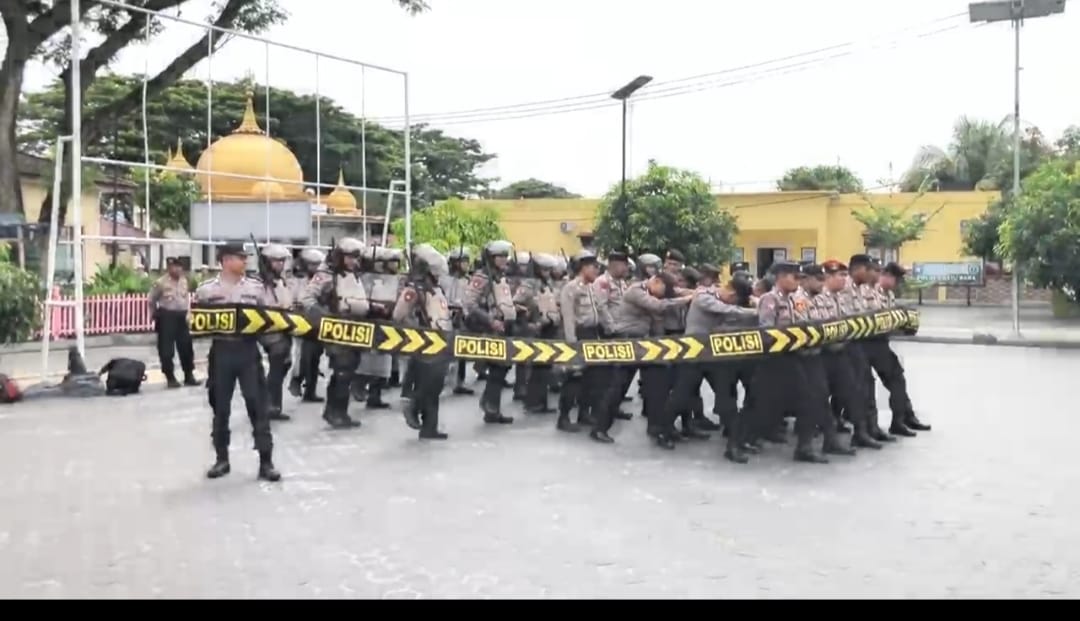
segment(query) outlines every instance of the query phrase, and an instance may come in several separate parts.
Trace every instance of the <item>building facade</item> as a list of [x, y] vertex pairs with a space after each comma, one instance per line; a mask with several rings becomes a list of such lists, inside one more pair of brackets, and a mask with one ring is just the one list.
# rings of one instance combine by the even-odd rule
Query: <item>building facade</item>
[[[732, 211], [736, 217], [739, 229], [733, 261], [748, 261], [754, 273], [763, 273], [773, 261], [783, 260], [820, 262], [829, 258], [845, 260], [853, 254], [868, 251], [886, 260], [896, 260], [906, 265], [916, 262], [964, 260], [962, 232], [969, 222], [979, 217], [998, 196], [997, 192], [944, 192], [919, 195], [906, 193], [860, 195], [825, 192], [769, 192], [742, 194], [723, 194], [716, 196], [717, 208]], [[469, 200], [466, 205], [491, 207], [498, 213], [509, 240], [522, 250], [572, 253], [590, 245], [599, 199]], [[903, 210], [908, 214], [924, 214], [929, 220], [921, 240], [906, 243], [897, 252], [892, 249], [868, 248], [864, 240], [865, 229], [853, 213], [870, 209], [869, 199], [878, 209]]]

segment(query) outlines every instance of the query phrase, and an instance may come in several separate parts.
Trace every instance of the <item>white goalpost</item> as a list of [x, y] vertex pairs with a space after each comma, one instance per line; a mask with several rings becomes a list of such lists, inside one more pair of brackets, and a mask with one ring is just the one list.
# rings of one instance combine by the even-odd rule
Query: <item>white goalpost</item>
[[[208, 157], [207, 171], [195, 171], [150, 161], [150, 130], [147, 112], [147, 84], [150, 78], [148, 54], [144, 56], [141, 110], [143, 161], [127, 161], [86, 155], [83, 150], [82, 132], [81, 42], [83, 13], [79, 0], [70, 1], [72, 31], [70, 48], [72, 135], [56, 137], [52, 214], [49, 230], [45, 300], [43, 304], [42, 348], [42, 380], [49, 374], [52, 309], [58, 307], [73, 306], [75, 339], [78, 352], [85, 356], [84, 278], [85, 243], [91, 241], [119, 244], [160, 245], [162, 253], [166, 245], [206, 248], [230, 242], [246, 242], [258, 232], [265, 242], [276, 241], [290, 248], [305, 247], [327, 248], [323, 239], [323, 214], [307, 208], [307, 244], [297, 244], [275, 238], [271, 212], [271, 192], [266, 188], [261, 223], [249, 218], [220, 221], [215, 229], [213, 185], [216, 178], [280, 184], [284, 187], [297, 186], [297, 180], [274, 177], [270, 172], [271, 142], [267, 140], [265, 175], [255, 175], [220, 172], [213, 170], [213, 124], [215, 39], [226, 37], [261, 43], [265, 54], [265, 83], [263, 128], [257, 128], [267, 139], [271, 138], [270, 51], [275, 48], [299, 53], [314, 59], [316, 172], [314, 181], [300, 180], [305, 192], [315, 189], [309, 201], [321, 209], [325, 204], [324, 190], [338, 188], [338, 184], [322, 181], [322, 139], [320, 73], [320, 61], [329, 60], [360, 68], [361, 161], [361, 185], [339, 184], [344, 190], [361, 193], [363, 238], [367, 242], [368, 192], [387, 196], [382, 243], [386, 243], [394, 195], [403, 197], [406, 247], [412, 242], [411, 157], [411, 131], [409, 117], [409, 77], [407, 72], [278, 41], [113, 0], [98, 0], [96, 4], [145, 15], [145, 46], [150, 44], [150, 24], [156, 19], [189, 26], [205, 32], [208, 44], [206, 63], [206, 150]], [[89, 235], [83, 233], [82, 190], [82, 167], [87, 164], [125, 168], [142, 171], [144, 198], [142, 208], [144, 237]], [[386, 189], [367, 186], [367, 109], [366, 94], [368, 69], [401, 77], [401, 98], [404, 114], [403, 144], [404, 156], [403, 179], [392, 179]], [[194, 240], [196, 208], [192, 207], [192, 234], [188, 240], [152, 236], [150, 174], [168, 172], [206, 177], [205, 196], [205, 234]], [[58, 248], [61, 244], [72, 248], [73, 300], [67, 301], [53, 299]], [[60, 239], [58, 219], [65, 150], [71, 153], [70, 181], [72, 189], [69, 208], [71, 216], [71, 239]], [[300, 212], [299, 206], [286, 213], [299, 228]]]

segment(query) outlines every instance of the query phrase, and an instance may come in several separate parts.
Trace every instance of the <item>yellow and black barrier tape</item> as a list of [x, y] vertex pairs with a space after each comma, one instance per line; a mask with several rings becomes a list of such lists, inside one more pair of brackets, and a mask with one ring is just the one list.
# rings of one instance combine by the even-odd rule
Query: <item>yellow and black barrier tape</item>
[[580, 365], [708, 362], [788, 353], [829, 344], [858, 340], [899, 332], [912, 335], [918, 329], [918, 310], [897, 308], [863, 314], [838, 320], [810, 323], [781, 328], [757, 328], [735, 329], [699, 335], [580, 341], [576, 343], [524, 337], [473, 334], [408, 327], [388, 322], [352, 319], [323, 314], [316, 317], [294, 312], [247, 305], [197, 305], [191, 309], [190, 324], [192, 336], [257, 336], [265, 334], [281, 333], [326, 344], [374, 350], [381, 352], [430, 357], [445, 356], [459, 359], [494, 362]]

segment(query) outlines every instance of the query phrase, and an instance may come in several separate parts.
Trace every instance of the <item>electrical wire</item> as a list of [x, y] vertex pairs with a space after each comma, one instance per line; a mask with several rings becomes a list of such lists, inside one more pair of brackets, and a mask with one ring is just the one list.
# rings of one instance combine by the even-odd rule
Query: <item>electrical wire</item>
[[[412, 116], [412, 120], [419, 123], [505, 113], [520, 114], [558, 108], [579, 106], [592, 104], [619, 105], [611, 100], [610, 91], [584, 95], [556, 98], [522, 103], [438, 113], [425, 113]], [[698, 85], [693, 83], [704, 79], [756, 69], [831, 52], [835, 53], [820, 61], [837, 57], [835, 52], [858, 45], [858, 41], [850, 41], [784, 56], [681, 78], [653, 83], [641, 90], [641, 95], [634, 100], [644, 99], [646, 95], [670, 92]], [[894, 32], [897, 35], [905, 32], [965, 16], [967, 13], [956, 13], [917, 24]], [[404, 118], [400, 116], [376, 118], [372, 120], [384, 123], [400, 122]], [[928, 34], [934, 34], [955, 28], [948, 28], [943, 30], [936, 30]], [[854, 51], [850, 50], [841, 56], [850, 55]]]

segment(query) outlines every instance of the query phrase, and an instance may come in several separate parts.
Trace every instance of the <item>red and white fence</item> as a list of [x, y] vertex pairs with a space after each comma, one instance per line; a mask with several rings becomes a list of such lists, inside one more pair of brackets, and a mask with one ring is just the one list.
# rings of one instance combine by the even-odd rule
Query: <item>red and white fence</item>
[[[84, 296], [83, 302], [84, 314], [84, 335], [100, 335], [124, 333], [137, 333], [153, 331], [153, 323], [147, 294], [124, 294], [114, 295]], [[52, 339], [72, 338], [76, 335], [75, 306], [52, 306], [49, 330]], [[53, 301], [73, 302], [73, 297], [54, 294]]]

